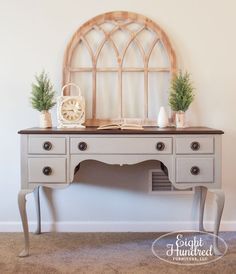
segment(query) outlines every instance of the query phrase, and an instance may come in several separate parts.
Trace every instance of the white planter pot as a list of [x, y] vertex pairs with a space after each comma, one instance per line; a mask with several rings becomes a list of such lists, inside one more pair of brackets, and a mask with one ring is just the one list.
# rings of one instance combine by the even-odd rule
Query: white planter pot
[[164, 107], [162, 106], [161, 105], [160, 110], [158, 116], [157, 123], [160, 128], [163, 128], [168, 127], [169, 123], [168, 118], [168, 116], [166, 112]]
[[52, 126], [51, 113], [47, 111], [42, 111], [40, 114], [40, 127], [43, 128], [51, 128]]
[[177, 112], [176, 115], [176, 128], [184, 128], [185, 126], [185, 112], [184, 112], [180, 111], [182, 112]]

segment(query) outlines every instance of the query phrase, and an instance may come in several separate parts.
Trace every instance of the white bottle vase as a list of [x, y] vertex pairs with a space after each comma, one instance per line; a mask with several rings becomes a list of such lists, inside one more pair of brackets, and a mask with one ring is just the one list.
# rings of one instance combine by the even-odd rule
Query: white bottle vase
[[166, 112], [164, 107], [162, 106], [161, 105], [160, 110], [158, 116], [157, 123], [160, 128], [163, 128], [168, 127], [169, 123], [168, 118], [168, 116]]
[[176, 112], [176, 128], [184, 128], [185, 126], [185, 112], [181, 111], [177, 111], [179, 112]]
[[43, 128], [51, 128], [52, 126], [51, 113], [48, 111], [44, 111], [40, 112], [40, 127]]

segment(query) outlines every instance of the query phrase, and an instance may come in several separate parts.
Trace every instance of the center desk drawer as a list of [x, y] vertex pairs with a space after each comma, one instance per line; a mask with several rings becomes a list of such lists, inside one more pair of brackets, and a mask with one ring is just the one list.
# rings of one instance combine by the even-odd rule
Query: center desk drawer
[[172, 154], [172, 138], [166, 138], [138, 137], [134, 138], [130, 137], [119, 137], [121, 138], [113, 137], [107, 138], [99, 137], [95, 138], [91, 137], [85, 138], [80, 137], [76, 138], [71, 138], [70, 143], [70, 150], [71, 154], [105, 154]]
[[28, 153], [31, 154], [65, 154], [66, 152], [66, 141], [65, 137], [49, 137], [45, 136], [47, 137], [29, 137], [28, 149]]
[[64, 158], [29, 158], [28, 161], [28, 180], [29, 182], [38, 183], [65, 183], [66, 181], [66, 159]]

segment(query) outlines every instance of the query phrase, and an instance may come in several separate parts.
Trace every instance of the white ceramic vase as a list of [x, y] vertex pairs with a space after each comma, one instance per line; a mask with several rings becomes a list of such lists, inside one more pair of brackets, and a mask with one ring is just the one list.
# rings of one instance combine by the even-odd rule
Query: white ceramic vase
[[160, 110], [158, 116], [157, 123], [160, 128], [163, 128], [168, 127], [169, 123], [168, 116], [166, 112], [164, 107], [162, 106], [161, 105]]
[[43, 128], [50, 128], [52, 127], [52, 123], [51, 114], [49, 111], [43, 111], [41, 112], [40, 113], [40, 127]]
[[184, 128], [185, 126], [185, 112], [181, 111], [177, 111], [179, 112], [176, 112], [176, 120], [175, 118], [176, 122], [176, 128]]

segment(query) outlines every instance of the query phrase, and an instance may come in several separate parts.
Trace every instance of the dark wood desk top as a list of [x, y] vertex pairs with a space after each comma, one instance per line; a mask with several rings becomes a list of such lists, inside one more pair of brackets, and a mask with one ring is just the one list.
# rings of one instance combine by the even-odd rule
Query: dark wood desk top
[[138, 134], [145, 134], [143, 135], [150, 134], [158, 135], [171, 134], [199, 134], [197, 135], [206, 134], [223, 134], [225, 133], [221, 130], [214, 129], [206, 127], [189, 127], [181, 129], [179, 128], [170, 127], [166, 128], [150, 127], [146, 127], [145, 126], [143, 130], [123, 130], [117, 129], [101, 130], [97, 130], [97, 127], [87, 127], [83, 129], [78, 128], [68, 129], [62, 128], [64, 129], [52, 128], [45, 129], [34, 127], [36, 128], [32, 128], [21, 130], [17, 133], [22, 134], [103, 134], [107, 135], [112, 134], [125, 134], [123, 135], [130, 134], [128, 135], [133, 134], [133, 135]]

